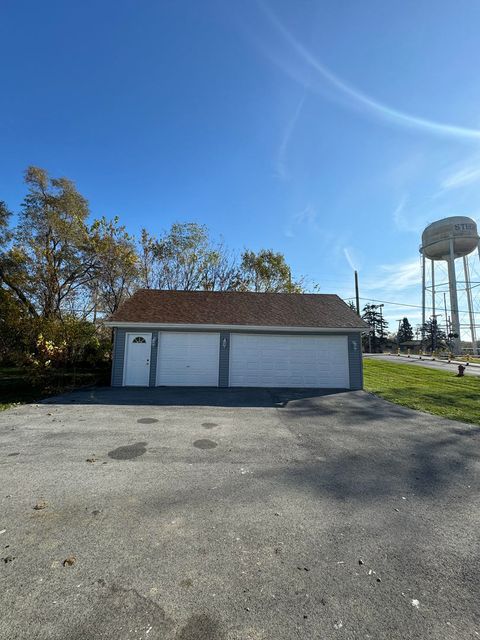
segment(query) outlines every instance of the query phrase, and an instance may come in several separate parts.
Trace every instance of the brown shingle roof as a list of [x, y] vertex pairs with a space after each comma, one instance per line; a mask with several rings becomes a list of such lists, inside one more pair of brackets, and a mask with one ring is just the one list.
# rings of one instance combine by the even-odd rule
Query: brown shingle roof
[[248, 292], [171, 291], [140, 289], [119, 308], [108, 320], [112, 324], [125, 322], [150, 323], [237, 325], [292, 327], [346, 328], [367, 329], [366, 325], [337, 295], [325, 294], [256, 293]]

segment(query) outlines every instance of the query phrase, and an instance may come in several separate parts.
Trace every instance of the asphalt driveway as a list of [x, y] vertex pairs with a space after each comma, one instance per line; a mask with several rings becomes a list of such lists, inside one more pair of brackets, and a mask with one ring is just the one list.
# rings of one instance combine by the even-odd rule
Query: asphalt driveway
[[399, 639], [458, 639], [480, 637], [479, 530], [479, 428], [400, 408], [362, 392], [329, 393], [252, 390], [145, 390], [103, 389], [82, 391], [39, 405], [27, 405], [0, 414], [0, 639], [110, 640], [277, 640], [346, 638]]

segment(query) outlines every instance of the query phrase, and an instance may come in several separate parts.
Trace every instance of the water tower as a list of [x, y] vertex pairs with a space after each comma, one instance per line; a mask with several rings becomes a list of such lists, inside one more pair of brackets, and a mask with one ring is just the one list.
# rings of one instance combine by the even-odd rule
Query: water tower
[[[452, 216], [432, 223], [423, 230], [420, 252], [422, 257], [422, 328], [425, 324], [428, 308], [431, 312], [430, 317], [445, 316], [443, 321], [437, 324], [445, 327], [446, 333], [454, 336], [451, 341], [452, 351], [457, 354], [461, 352], [460, 339], [465, 339], [465, 330], [469, 330], [473, 354], [477, 353], [475, 313], [472, 290], [472, 281], [470, 271], [469, 255], [475, 252], [474, 259], [480, 258], [480, 246], [476, 223], [473, 219], [462, 216]], [[456, 261], [462, 259], [463, 280], [460, 272], [457, 278]], [[459, 293], [466, 299], [465, 304], [468, 310], [459, 307]], [[461, 323], [461, 316], [466, 314], [468, 319], [466, 323]], [[431, 307], [426, 307], [427, 299], [431, 295]], [[438, 306], [438, 296], [443, 294], [443, 298]], [[449, 298], [450, 308], [447, 310], [447, 293]], [[427, 259], [431, 262], [430, 269], [427, 268]], [[442, 314], [435, 313], [440, 306]], [[446, 275], [438, 279], [438, 273]], [[479, 281], [473, 284], [478, 288]], [[464, 333], [462, 337], [462, 326]]]

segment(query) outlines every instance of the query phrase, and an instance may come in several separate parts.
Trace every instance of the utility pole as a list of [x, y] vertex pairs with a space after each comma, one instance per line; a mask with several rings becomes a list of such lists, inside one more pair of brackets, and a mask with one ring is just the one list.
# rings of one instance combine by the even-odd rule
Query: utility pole
[[384, 304], [383, 304], [378, 305], [378, 306], [380, 310], [380, 348], [383, 349], [382, 343], [383, 343], [384, 332], [383, 325], [383, 310]]
[[376, 305], [371, 305], [372, 309], [372, 316], [373, 334], [373, 338], [374, 348], [376, 348], [376, 334], [377, 326], [376, 309]]
[[355, 269], [354, 273], [355, 283], [355, 287], [356, 307], [357, 315], [360, 316], [360, 311], [359, 294], [358, 273]]
[[449, 327], [449, 323], [447, 311], [446, 294], [446, 292], [443, 292], [445, 317], [446, 333], [447, 337], [450, 332]]
[[432, 314], [430, 317], [431, 321], [432, 337], [432, 352], [436, 351], [437, 347], [438, 329], [438, 324], [437, 317], [441, 317], [442, 314]]

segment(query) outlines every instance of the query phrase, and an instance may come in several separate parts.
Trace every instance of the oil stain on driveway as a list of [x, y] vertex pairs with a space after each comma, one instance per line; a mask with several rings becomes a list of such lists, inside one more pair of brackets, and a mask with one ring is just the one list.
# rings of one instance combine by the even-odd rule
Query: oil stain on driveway
[[146, 453], [146, 448], [147, 442], [137, 442], [130, 445], [120, 446], [113, 450], [108, 452], [108, 456], [113, 459], [118, 460], [131, 460], [141, 456]]

